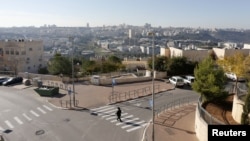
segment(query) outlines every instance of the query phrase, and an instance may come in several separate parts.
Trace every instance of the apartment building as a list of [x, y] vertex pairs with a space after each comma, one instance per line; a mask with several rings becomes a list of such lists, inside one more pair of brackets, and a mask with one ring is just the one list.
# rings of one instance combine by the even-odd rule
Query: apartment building
[[4, 40], [0, 41], [0, 71], [11, 71], [15, 73], [16, 74], [19, 72], [24, 72], [37, 73], [39, 68], [44, 67], [43, 56], [44, 49], [43, 48], [43, 41], [28, 40], [22, 39], [18, 39], [20, 40]]
[[213, 48], [213, 52], [214, 52], [217, 58], [222, 59], [227, 56], [231, 56], [235, 54], [236, 53], [241, 53], [247, 56], [248, 55], [250, 55], [250, 49], [245, 48], [239, 49], [234, 49], [220, 48]]
[[[170, 48], [165, 48], [164, 50], [164, 48], [160, 51], [165, 52], [163, 51], [168, 52], [168, 53], [171, 58], [174, 57], [185, 57], [189, 60], [191, 61], [195, 61], [199, 62], [205, 58], [208, 57], [209, 53], [209, 50], [207, 49], [202, 49], [198, 48], [194, 49], [182, 49], [174, 47], [168, 47]], [[163, 52], [162, 54], [164, 54]], [[167, 50], [169, 51], [166, 51]]]
[[222, 59], [228, 56], [231, 56], [238, 52], [243, 54], [247, 56], [248, 55], [250, 55], [250, 46], [244, 45], [244, 48], [238, 48], [240, 49], [234, 48], [219, 48], [215, 47], [211, 49], [204, 49], [196, 47], [197, 48], [186, 48], [168, 47], [162, 47], [160, 51], [161, 55], [162, 56], [166, 56], [171, 58], [174, 57], [185, 57], [189, 60], [191, 61], [195, 61], [199, 62], [201, 61], [210, 55], [211, 52], [214, 52], [215, 56], [219, 59]]

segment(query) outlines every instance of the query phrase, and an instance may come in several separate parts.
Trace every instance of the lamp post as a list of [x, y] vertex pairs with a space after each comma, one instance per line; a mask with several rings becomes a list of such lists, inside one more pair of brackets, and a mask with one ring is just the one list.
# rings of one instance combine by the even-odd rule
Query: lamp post
[[74, 64], [73, 60], [74, 56], [74, 46], [73, 41], [74, 43], [73, 39], [75, 39], [73, 37], [69, 37], [70, 40], [72, 44], [72, 52], [71, 56], [72, 66], [72, 86], [73, 100], [73, 106], [75, 107], [76, 106], [75, 99], [75, 94], [74, 79]]
[[152, 76], [153, 74], [152, 79], [152, 141], [154, 141], [154, 123], [155, 119], [154, 108], [155, 107], [154, 96], [155, 91], [154, 88], [155, 90], [154, 83], [155, 71], [155, 67], [154, 62], [155, 62], [154, 47], [154, 32], [151, 32], [148, 34], [152, 36], [152, 73], [153, 71]]

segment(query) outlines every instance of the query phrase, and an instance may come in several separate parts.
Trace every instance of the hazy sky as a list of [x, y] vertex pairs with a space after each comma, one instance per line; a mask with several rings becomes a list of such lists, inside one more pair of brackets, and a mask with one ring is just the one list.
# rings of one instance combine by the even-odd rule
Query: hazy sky
[[46, 24], [50, 25], [54, 24], [58, 26], [85, 26], [89, 22], [90, 27], [108, 25], [114, 25], [125, 24], [142, 26], [146, 23], [150, 23], [152, 26], [173, 27], [190, 27], [213, 28], [241, 28], [250, 29], [250, 0], [0, 0], [0, 27], [25, 26], [34, 26], [38, 27]]

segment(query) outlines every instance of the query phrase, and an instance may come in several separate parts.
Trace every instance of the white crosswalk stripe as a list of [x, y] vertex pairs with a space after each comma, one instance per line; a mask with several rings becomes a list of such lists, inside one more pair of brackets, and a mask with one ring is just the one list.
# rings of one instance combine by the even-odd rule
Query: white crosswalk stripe
[[[105, 106], [97, 108], [91, 109], [91, 114], [95, 114], [100, 117], [107, 120], [108, 121], [115, 124], [116, 126], [120, 126], [121, 127], [119, 128], [124, 129], [128, 132], [131, 132], [139, 129], [147, 125], [147, 124], [144, 120], [140, 120], [138, 117], [134, 117], [134, 115], [129, 115], [128, 113], [124, 112], [122, 112], [121, 118], [122, 122], [117, 121], [117, 117], [115, 113], [116, 113], [117, 109], [117, 107], [115, 106], [107, 105], [109, 106]], [[126, 111], [127, 110], [129, 109], [125, 109], [125, 107], [122, 109]], [[123, 125], [121, 126], [119, 125]]]
[[14, 128], [14, 126], [9, 122], [11, 121], [6, 120], [5, 122], [8, 127], [10, 128]]
[[43, 107], [50, 111], [52, 111], [54, 110], [49, 107], [45, 105], [43, 105]]
[[[6, 128], [14, 128], [14, 125], [20, 124], [19, 125], [25, 124], [26, 123], [22, 121], [31, 121], [33, 117], [33, 116], [37, 117], [41, 116], [36, 112], [38, 111], [44, 114], [46, 114], [48, 110], [49, 111], [53, 111], [53, 109], [46, 105], [42, 105], [42, 107], [37, 107], [37, 111], [34, 110], [30, 110], [29, 113], [24, 113], [20, 114], [19, 118], [18, 116], [13, 116], [13, 120], [16, 121], [11, 123], [12, 120], [5, 120], [4, 122], [8, 127]], [[0, 126], [0, 132], [5, 130], [5, 128], [2, 128], [6, 126], [1, 127], [3, 126]]]
[[135, 118], [133, 119], [127, 120], [116, 124], [116, 125], [127, 124], [133, 121], [139, 120], [139, 118]]
[[14, 119], [18, 122], [16, 123], [23, 124], [23, 123], [18, 117], [14, 117]]
[[138, 122], [129, 124], [121, 127], [122, 129], [127, 128], [133, 126], [139, 126], [139, 124], [146, 122], [144, 121], [140, 121]]
[[32, 119], [24, 113], [22, 115], [29, 121], [33, 120]]
[[[133, 115], [128, 115], [130, 116], [127, 116], [123, 118], [120, 119], [122, 120], [133, 117]], [[117, 119], [111, 121], [112, 123], [117, 121]], [[122, 124], [123, 123], [119, 122], [118, 125]]]
[[45, 114], [47, 113], [42, 109], [39, 107], [36, 108], [42, 113]]
[[32, 110], [30, 110], [31, 113], [37, 117], [41, 116]]
[[125, 131], [130, 132], [141, 128], [147, 125], [147, 123], [142, 124], [144, 125], [138, 126], [127, 130]]
[[3, 129], [0, 125], [0, 131], [4, 131], [4, 127]]
[[[111, 117], [106, 118], [106, 120], [110, 120], [118, 117], [115, 116], [115, 114], [111, 115], [109, 116]], [[124, 116], [128, 114], [129, 113], [122, 113], [121, 117], [122, 116]]]
[[[101, 114], [99, 114], [100, 116], [103, 115], [105, 116], [101, 116], [104, 118], [110, 116], [110, 115], [114, 115], [115, 111], [118, 111], [115, 109], [113, 110], [111, 110]], [[112, 113], [114, 114], [109, 114]]]

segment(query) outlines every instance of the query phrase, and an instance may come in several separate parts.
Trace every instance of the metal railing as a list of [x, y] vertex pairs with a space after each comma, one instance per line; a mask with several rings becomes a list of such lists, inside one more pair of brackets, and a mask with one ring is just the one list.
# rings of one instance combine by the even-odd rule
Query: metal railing
[[[68, 108], [74, 107], [73, 106], [74, 101], [72, 100], [60, 100], [60, 103], [61, 107]], [[76, 108], [78, 105], [79, 101], [77, 100], [75, 100]]]
[[[138, 98], [144, 96], [146, 96], [152, 94], [152, 88], [151, 86], [147, 86], [147, 87], [142, 88], [134, 90], [133, 90], [126, 92], [121, 92], [123, 93], [115, 91], [109, 96], [109, 103], [114, 103], [128, 100]], [[155, 85], [155, 93], [159, 93], [160, 91], [160, 85]]]
[[[191, 104], [198, 101], [196, 100], [198, 99], [197, 96], [188, 96], [186, 97], [185, 97], [173, 100], [170, 102], [164, 105], [157, 109], [155, 109], [155, 114], [158, 118], [163, 112], [167, 112], [167, 110], [172, 110], [178, 107], [179, 107]], [[174, 94], [170, 93], [169, 92], [169, 96], [171, 96]]]
[[202, 106], [202, 99], [201, 96], [198, 100], [198, 109], [200, 117], [202, 117], [204, 121], [208, 124], [213, 125], [213, 124], [218, 125], [224, 125], [225, 123], [221, 121], [214, 117], [205, 110]]

